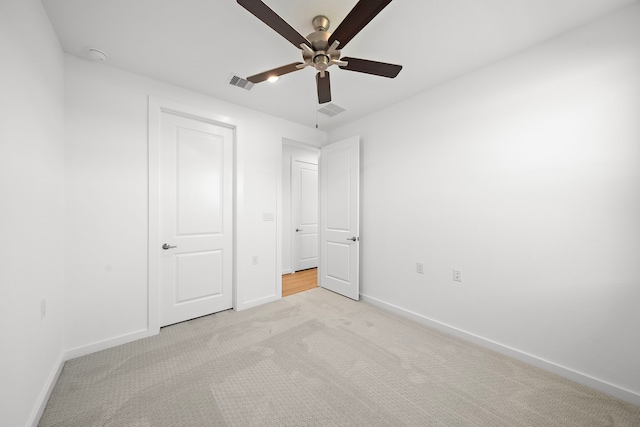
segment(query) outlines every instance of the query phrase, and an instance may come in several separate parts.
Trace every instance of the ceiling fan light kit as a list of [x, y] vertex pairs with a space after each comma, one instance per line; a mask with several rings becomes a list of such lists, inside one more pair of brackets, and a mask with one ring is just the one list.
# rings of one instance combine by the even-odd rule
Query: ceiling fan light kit
[[326, 16], [320, 15], [313, 18], [311, 23], [316, 30], [305, 38], [265, 4], [260, 0], [236, 0], [239, 4], [294, 45], [300, 49], [303, 61], [289, 64], [248, 77], [248, 81], [255, 84], [308, 67], [316, 68], [316, 82], [319, 104], [331, 102], [331, 94], [330, 75], [327, 69], [336, 64], [340, 69], [391, 78], [396, 77], [403, 66], [356, 58], [341, 58], [341, 49], [375, 17], [392, 0], [360, 0], [333, 33], [328, 32], [330, 21]]

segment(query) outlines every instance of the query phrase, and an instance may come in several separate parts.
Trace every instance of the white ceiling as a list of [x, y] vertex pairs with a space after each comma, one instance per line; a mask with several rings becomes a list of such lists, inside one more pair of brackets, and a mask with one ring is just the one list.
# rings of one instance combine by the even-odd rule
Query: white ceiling
[[[309, 68], [283, 76], [278, 82], [256, 84], [250, 92], [227, 84], [232, 73], [243, 77], [300, 60], [299, 50], [232, 0], [42, 0], [64, 50], [76, 56], [86, 57], [86, 47], [95, 47], [109, 53], [108, 65], [151, 77], [309, 126], [315, 126], [317, 118], [320, 129], [329, 130], [360, 117], [537, 44], [633, 3], [638, 0], [394, 0], [342, 50], [342, 55], [400, 64], [404, 67], [396, 79], [390, 79], [331, 68], [332, 101], [348, 110], [332, 119], [316, 112], [318, 107], [315, 83], [315, 70]], [[319, 13], [328, 16], [332, 23], [330, 31], [338, 26], [357, 0], [266, 0], [266, 4], [305, 36], [313, 31], [310, 20]]]

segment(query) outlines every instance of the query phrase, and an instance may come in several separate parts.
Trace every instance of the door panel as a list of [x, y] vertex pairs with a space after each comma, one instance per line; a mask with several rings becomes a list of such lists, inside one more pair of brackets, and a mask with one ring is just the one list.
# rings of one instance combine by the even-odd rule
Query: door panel
[[359, 137], [355, 136], [326, 146], [321, 148], [320, 192], [320, 286], [356, 300], [359, 299], [359, 155]]
[[160, 174], [160, 229], [161, 243], [171, 247], [160, 251], [160, 325], [164, 326], [227, 309], [232, 307], [232, 194], [233, 130], [195, 119], [164, 112], [161, 117]]
[[293, 271], [318, 267], [318, 165], [292, 159], [292, 224], [294, 228], [293, 237]]
[[176, 175], [177, 185], [178, 235], [207, 234], [219, 234], [222, 229], [223, 208], [221, 204], [222, 199], [223, 151], [224, 139], [219, 135], [213, 135], [195, 131], [191, 129], [177, 128], [177, 166]]
[[219, 250], [217, 251], [204, 251], [192, 253], [177, 254], [175, 257], [176, 261], [176, 287], [177, 291], [176, 300], [178, 304], [206, 298], [222, 294], [223, 288], [223, 270], [222, 266], [223, 260], [223, 251]]
[[326, 263], [326, 276], [345, 285], [349, 285], [350, 279], [350, 257], [351, 245], [344, 243], [330, 242], [326, 242], [326, 252], [327, 256]]
[[350, 218], [349, 211], [351, 206], [350, 202], [350, 183], [349, 178], [351, 159], [351, 151], [349, 147], [338, 147], [331, 151], [326, 151], [326, 156], [322, 158], [323, 163], [326, 158], [327, 188], [327, 228], [333, 230], [350, 231]]
[[299, 189], [300, 193], [300, 198], [303, 202], [300, 206], [300, 225], [317, 225], [318, 221], [318, 213], [317, 206], [318, 190], [317, 165], [299, 166], [298, 171], [299, 171], [300, 185]]
[[317, 261], [318, 245], [318, 237], [316, 233], [312, 234], [299, 235], [300, 245], [300, 255], [299, 257], [301, 261], [303, 260], [316, 259]]

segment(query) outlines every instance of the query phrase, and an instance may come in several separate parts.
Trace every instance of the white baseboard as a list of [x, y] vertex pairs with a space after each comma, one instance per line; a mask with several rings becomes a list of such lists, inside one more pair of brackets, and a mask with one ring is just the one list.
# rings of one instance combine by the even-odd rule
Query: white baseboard
[[360, 294], [361, 300], [364, 302], [438, 330], [513, 358], [586, 386], [640, 407], [640, 394], [634, 392], [588, 375], [554, 363], [535, 356], [448, 325], [366, 295]]
[[235, 309], [236, 311], [240, 311], [255, 307], [271, 302], [279, 300], [282, 298], [280, 290], [280, 295], [274, 294], [268, 296], [253, 300], [248, 301], [238, 305]]
[[37, 427], [48, 402], [50, 396], [60, 375], [65, 363], [65, 352], [62, 352], [59, 356], [50, 375], [49, 376], [46, 383], [39, 396], [28, 423], [27, 426]]
[[148, 337], [156, 334], [143, 330], [98, 342], [68, 350], [61, 353], [52, 372], [49, 377], [39, 397], [27, 426], [37, 427], [41, 417], [45, 409], [50, 396], [61, 373], [66, 361], [82, 356], [131, 342], [140, 339]]
[[121, 345], [154, 335], [156, 334], [151, 332], [147, 329], [142, 330], [97, 342], [87, 345], [78, 347], [68, 350], [65, 355], [65, 361], [69, 360], [103, 350]]

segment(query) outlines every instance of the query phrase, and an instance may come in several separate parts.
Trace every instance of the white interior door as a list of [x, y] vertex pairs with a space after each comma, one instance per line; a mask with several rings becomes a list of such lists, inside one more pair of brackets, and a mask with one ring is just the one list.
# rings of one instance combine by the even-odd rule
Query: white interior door
[[320, 171], [320, 286], [356, 300], [359, 299], [359, 142], [359, 135], [321, 147]]
[[318, 267], [318, 165], [292, 159], [292, 198], [292, 224], [294, 228], [293, 237], [293, 271], [298, 271]]
[[232, 202], [233, 130], [196, 119], [163, 112], [161, 119], [160, 164], [160, 213], [159, 217], [160, 235], [160, 327], [227, 309], [232, 308], [232, 261], [233, 251]]

